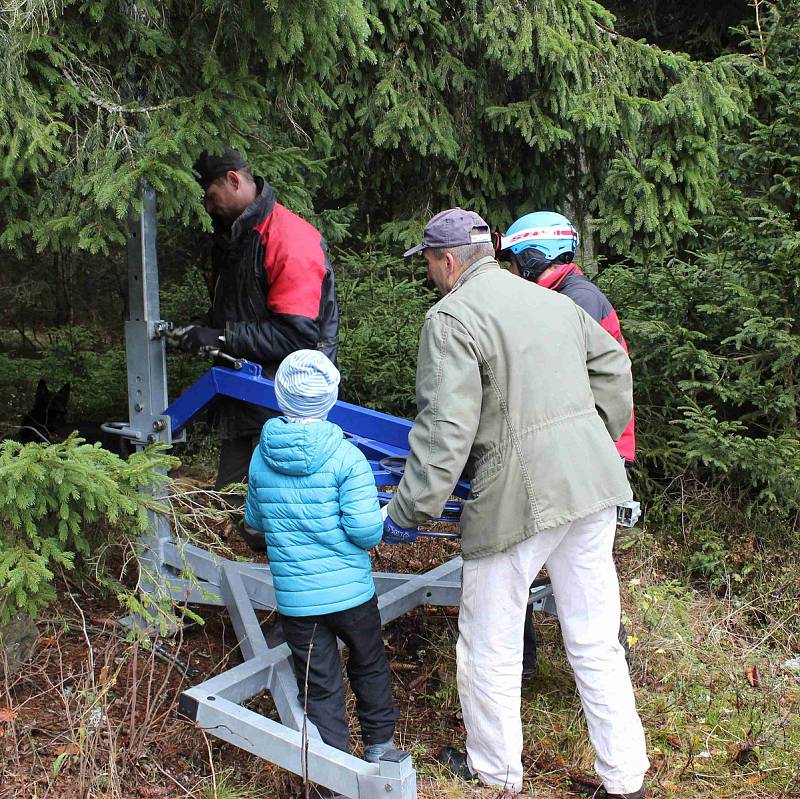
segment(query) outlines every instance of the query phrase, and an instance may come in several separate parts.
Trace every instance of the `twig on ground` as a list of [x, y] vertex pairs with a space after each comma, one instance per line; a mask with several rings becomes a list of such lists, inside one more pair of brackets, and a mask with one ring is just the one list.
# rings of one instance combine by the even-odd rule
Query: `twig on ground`
[[207, 749], [212, 781], [212, 796], [216, 798], [218, 793], [217, 788], [217, 780], [213, 760], [213, 754], [209, 738], [204, 728], [202, 727], [198, 727], [203, 737]]
[[301, 740], [302, 744], [302, 774], [305, 799], [309, 799], [310, 791], [308, 772], [308, 750], [309, 746], [308, 733], [308, 716], [307, 711], [308, 689], [308, 682], [310, 666], [310, 662], [312, 654], [314, 637], [316, 632], [317, 624], [315, 623], [313, 627], [307, 653], [307, 659], [304, 678], [304, 696], [303, 715], [302, 736]]

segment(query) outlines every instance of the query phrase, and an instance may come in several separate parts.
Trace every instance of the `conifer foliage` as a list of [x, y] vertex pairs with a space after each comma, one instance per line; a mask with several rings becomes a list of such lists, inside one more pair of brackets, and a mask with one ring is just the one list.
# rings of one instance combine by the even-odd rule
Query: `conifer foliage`
[[561, 0], [448, 3], [394, 1], [371, 4], [382, 25], [367, 40], [378, 67], [358, 71], [333, 94], [341, 110], [332, 121], [339, 146], [333, 168], [342, 186], [359, 185], [363, 207], [388, 211], [395, 219], [413, 217], [456, 203], [477, 209], [497, 227], [505, 227], [523, 211], [543, 207], [570, 208], [579, 225], [592, 217], [610, 250], [642, 261], [661, 255], [690, 232], [699, 215], [711, 207], [718, 164], [716, 153], [721, 133], [739, 119], [748, 98], [744, 80], [748, 67], [746, 60], [731, 56], [702, 64], [613, 32], [614, 19], [599, 3]]
[[438, 0], [356, 0], [316, 2], [243, 0], [42, 2], [13, 4], [0, 44], [9, 55], [0, 65], [0, 173], [3, 177], [0, 246], [21, 251], [32, 240], [40, 251], [104, 251], [123, 242], [122, 218], [129, 203], [137, 201], [140, 182], [146, 179], [158, 192], [162, 219], [206, 220], [190, 167], [202, 148], [238, 144], [275, 185], [282, 200], [295, 209], [358, 207], [357, 227], [387, 225], [387, 239], [411, 237], [406, 220], [425, 217], [430, 209], [460, 203], [475, 208], [500, 227], [531, 206], [571, 206], [580, 221], [596, 216], [601, 236], [612, 250], [644, 260], [658, 256], [691, 232], [698, 216], [711, 209], [720, 135], [740, 118], [747, 96], [744, 81], [747, 59], [727, 57], [703, 64], [614, 33], [614, 18], [594, 0], [447, 2]]
[[725, 489], [753, 512], [787, 520], [796, 531], [800, 505], [800, 439], [798, 435], [800, 340], [800, 167], [800, 116], [800, 50], [800, 2], [790, 0], [767, 6], [761, 32], [754, 28], [747, 36], [747, 46], [761, 64], [753, 76], [753, 104], [741, 127], [727, 134], [721, 148], [721, 178], [713, 212], [708, 214], [693, 247], [637, 270], [621, 265], [603, 273], [601, 282], [623, 312], [625, 331], [634, 353], [640, 441], [646, 462], [670, 481], [682, 475]]
[[[201, 149], [228, 144], [242, 146], [293, 206], [309, 209], [309, 189], [319, 177], [319, 169], [294, 146], [295, 113], [313, 118], [332, 104], [324, 88], [334, 69], [370, 56], [362, 44], [369, 26], [359, 0], [263, 3], [258, 0], [220, 0], [163, 2], [103, 0], [51, 2], [11, 2], [0, 33], [0, 139], [0, 230], [0, 247], [21, 250], [31, 240], [39, 251], [105, 251], [124, 242], [123, 218], [130, 202], [136, 203], [144, 180], [156, 189], [163, 218], [187, 220], [203, 215], [191, 166]], [[302, 84], [286, 65], [302, 61]]]
[[21, 611], [34, 615], [56, 598], [54, 581], [58, 568], [67, 572], [93, 570], [98, 580], [120, 591], [124, 591], [122, 585], [111, 579], [104, 567], [112, 543], [131, 543], [148, 528], [147, 508], [158, 508], [150, 492], [166, 485], [165, 470], [177, 462], [158, 445], [134, 454], [126, 461], [99, 447], [86, 444], [74, 435], [61, 444], [22, 444], [9, 440], [0, 443], [0, 624]]

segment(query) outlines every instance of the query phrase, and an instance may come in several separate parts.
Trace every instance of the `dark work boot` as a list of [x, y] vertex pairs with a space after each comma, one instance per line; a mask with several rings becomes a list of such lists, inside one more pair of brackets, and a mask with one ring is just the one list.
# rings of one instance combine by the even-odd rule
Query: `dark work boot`
[[646, 795], [646, 791], [644, 785], [637, 791], [630, 793], [609, 793], [603, 786], [590, 787], [591, 783], [587, 782], [581, 783], [573, 783], [573, 789], [582, 796], [588, 799], [645, 799]]
[[381, 758], [387, 751], [396, 749], [393, 735], [388, 741], [381, 743], [365, 744], [364, 751], [364, 759], [368, 762], [376, 763], [380, 761]]
[[442, 747], [435, 759], [439, 763], [448, 770], [455, 776], [467, 782], [474, 783], [479, 783], [477, 774], [471, 770], [467, 762], [467, 758], [466, 754], [451, 747]]

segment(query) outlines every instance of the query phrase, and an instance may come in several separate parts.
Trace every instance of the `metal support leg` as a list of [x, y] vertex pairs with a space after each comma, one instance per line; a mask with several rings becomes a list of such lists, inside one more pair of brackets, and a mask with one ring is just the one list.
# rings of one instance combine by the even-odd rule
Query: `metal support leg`
[[377, 764], [366, 762], [325, 744], [320, 739], [309, 737], [305, 742], [302, 732], [290, 729], [221, 697], [192, 688], [190, 692], [196, 702], [195, 722], [211, 734], [297, 774], [303, 774], [302, 759], [306, 745], [308, 778], [353, 799], [416, 799], [416, 781], [410, 755], [399, 752], [395, 759], [382, 761]]
[[[130, 318], [125, 326], [129, 423], [122, 429], [138, 448], [159, 440], [172, 442], [169, 421], [161, 420], [161, 415], [168, 402], [166, 362], [164, 344], [153, 336], [160, 314], [158, 269], [156, 246], [157, 221], [155, 191], [145, 187], [142, 196], [142, 208], [137, 212], [131, 207], [128, 218], [128, 278]], [[185, 590], [185, 586], [169, 585], [172, 576], [164, 565], [163, 545], [172, 537], [171, 526], [165, 516], [148, 510], [149, 534], [141, 540], [139, 556], [141, 585], [144, 591], [157, 596], [164, 596], [164, 587], [168, 586], [166, 593], [174, 596]], [[129, 617], [122, 623], [145, 629], [144, 621], [136, 617]], [[170, 626], [178, 626], [177, 619]]]
[[222, 566], [222, 594], [229, 612], [239, 643], [243, 657], [247, 660], [259, 656], [268, 654], [269, 650], [240, 573], [233, 563]]

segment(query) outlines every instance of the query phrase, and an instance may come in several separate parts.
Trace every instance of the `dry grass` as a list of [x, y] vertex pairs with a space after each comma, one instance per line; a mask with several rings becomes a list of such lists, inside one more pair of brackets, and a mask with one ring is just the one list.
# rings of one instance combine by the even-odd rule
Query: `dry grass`
[[[0, 684], [0, 795], [3, 799], [145, 799], [149, 797], [191, 797], [195, 799], [239, 799], [301, 796], [300, 779], [204, 734], [175, 717], [177, 696], [184, 687], [220, 671], [235, 654], [235, 637], [223, 612], [202, 608], [205, 624], [188, 627], [181, 639], [164, 643], [168, 658], [123, 639], [109, 617], [120, 615], [110, 599], [97, 596], [72, 597], [64, 588], [56, 619], [40, 626], [42, 638], [33, 662], [20, 676]], [[793, 588], [777, 593], [765, 572], [763, 593], [751, 593], [746, 601], [695, 591], [669, 578], [659, 548], [648, 538], [620, 555], [626, 624], [632, 638], [632, 673], [653, 765], [647, 781], [654, 799], [786, 799], [800, 797], [800, 678], [781, 665], [796, 654], [799, 606], [791, 601]], [[495, 798], [498, 792], [466, 786], [442, 773], [433, 758], [440, 745], [463, 745], [463, 728], [455, 685], [454, 647], [457, 618], [453, 610], [420, 608], [386, 627], [385, 636], [401, 718], [398, 729], [399, 744], [414, 755], [420, 799]], [[574, 787], [594, 785], [593, 755], [555, 619], [541, 619], [540, 673], [523, 691], [524, 753], [528, 795], [548, 799], [575, 797]], [[377, 569], [419, 573], [456, 554], [457, 543], [427, 540], [414, 546], [380, 547], [375, 560]], [[195, 537], [208, 539], [218, 551], [238, 550], [222, 513], [204, 510]], [[198, 486], [183, 501], [183, 515], [207, 501], [206, 493]], [[273, 712], [268, 697], [256, 697], [249, 705], [266, 713]], [[782, 585], [792, 585], [794, 564], [785, 564]], [[354, 750], [360, 746], [352, 723]]]

